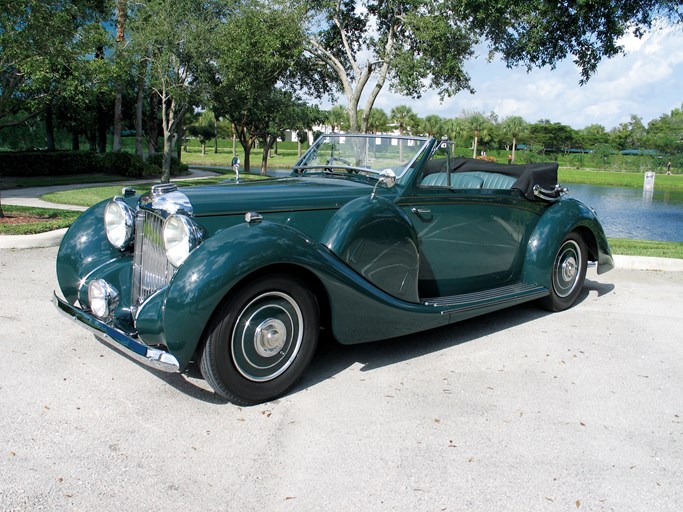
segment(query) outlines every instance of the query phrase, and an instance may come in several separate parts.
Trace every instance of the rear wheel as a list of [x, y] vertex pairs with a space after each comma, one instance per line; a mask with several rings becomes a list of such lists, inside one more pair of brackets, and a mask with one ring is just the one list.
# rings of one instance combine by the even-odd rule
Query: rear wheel
[[283, 275], [272, 275], [260, 278], [239, 291], [223, 305], [210, 326], [200, 361], [200, 369], [205, 379], [218, 394], [237, 404], [247, 405], [271, 400], [287, 391], [303, 373], [314, 354], [319, 334], [319, 315], [316, 297], [302, 282]]
[[587, 266], [587, 260], [585, 244], [580, 234], [572, 231], [563, 241], [556, 254], [551, 271], [551, 286], [550, 295], [541, 300], [541, 304], [544, 308], [554, 311], [561, 311], [569, 308], [574, 305], [580, 293], [584, 283]]

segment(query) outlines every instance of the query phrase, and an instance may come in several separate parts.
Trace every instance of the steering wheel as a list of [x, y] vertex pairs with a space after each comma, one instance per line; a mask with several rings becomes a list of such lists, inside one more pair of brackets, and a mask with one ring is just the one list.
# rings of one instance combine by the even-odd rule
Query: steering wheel
[[[347, 160], [343, 158], [339, 157], [331, 156], [326, 163], [328, 165], [332, 165], [336, 162], [339, 162], [349, 167], [352, 167], [352, 164]], [[350, 168], [346, 169], [347, 173], [351, 174], [360, 172], [354, 168]], [[332, 169], [327, 167], [323, 170], [326, 172], [332, 172]]]

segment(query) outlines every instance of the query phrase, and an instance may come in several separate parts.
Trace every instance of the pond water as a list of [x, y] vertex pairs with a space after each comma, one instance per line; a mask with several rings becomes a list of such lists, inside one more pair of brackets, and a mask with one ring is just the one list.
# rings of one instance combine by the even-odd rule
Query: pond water
[[608, 237], [649, 240], [683, 242], [683, 191], [657, 190], [656, 181], [654, 190], [635, 189], [577, 184], [565, 184], [569, 189], [569, 195], [595, 209]]

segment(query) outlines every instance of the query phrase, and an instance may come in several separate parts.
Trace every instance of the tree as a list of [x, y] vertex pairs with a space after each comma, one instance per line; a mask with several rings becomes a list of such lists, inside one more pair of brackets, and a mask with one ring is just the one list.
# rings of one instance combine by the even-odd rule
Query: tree
[[521, 116], [508, 116], [502, 123], [501, 128], [506, 135], [512, 139], [512, 148], [511, 146], [512, 161], [514, 162], [516, 155], [516, 149], [518, 138], [526, 132], [528, 125]]
[[[417, 97], [424, 89], [423, 78], [428, 77], [441, 94], [452, 94], [468, 87], [469, 78], [462, 67], [463, 60], [472, 55], [472, 47], [476, 39], [474, 34], [457, 25], [451, 25], [444, 3], [426, 3], [415, 0], [384, 1], [370, 0], [314, 0], [309, 15], [308, 55], [332, 71], [338, 82], [338, 87], [346, 97], [351, 132], [367, 131], [368, 120], [376, 99], [388, 80], [397, 92]], [[358, 119], [361, 97], [367, 86], [374, 83], [367, 98], [361, 119]]]
[[569, 126], [547, 120], [540, 120], [539, 122], [529, 125], [528, 130], [528, 135], [533, 144], [540, 145], [545, 150], [554, 151], [571, 148], [575, 137], [573, 129]]
[[389, 118], [390, 121], [398, 126], [400, 136], [403, 135], [407, 132], [411, 133], [416, 128], [419, 122], [418, 116], [414, 112], [411, 107], [404, 105], [398, 105], [392, 109]]
[[129, 25], [131, 36], [131, 43], [136, 51], [149, 66], [149, 80], [152, 91], [159, 99], [164, 144], [161, 182], [170, 182], [170, 168], [177, 131], [187, 113], [195, 106], [208, 103], [207, 71], [214, 57], [212, 44], [208, 44], [224, 16], [224, 4], [218, 0], [149, 0], [144, 3], [135, 3]]
[[381, 133], [386, 131], [389, 123], [389, 118], [384, 110], [376, 108], [373, 109], [368, 118], [368, 123], [367, 127], [368, 133]]
[[196, 123], [192, 124], [186, 128], [187, 133], [198, 138], [202, 149], [202, 155], [206, 155], [206, 143], [217, 138], [217, 129], [215, 117], [213, 113], [209, 111], [204, 111], [199, 115]]
[[[490, 57], [497, 54], [510, 66], [522, 65], [529, 69], [554, 64], [570, 55], [580, 69], [582, 85], [588, 80], [603, 57], [611, 57], [624, 51], [618, 40], [628, 32], [639, 36], [651, 29], [655, 20], [663, 17], [674, 23], [681, 23], [683, 19], [680, 3], [668, 0], [629, 2], [598, 0], [590, 2], [549, 2], [545, 0], [533, 0], [526, 2], [483, 2], [479, 0], [454, 0], [442, 2], [425, 2], [418, 0], [309, 0], [307, 55], [336, 77], [336, 88], [346, 96], [351, 131], [366, 131], [369, 116], [376, 98], [387, 82], [394, 92], [418, 98], [426, 88], [433, 89], [443, 98], [471, 88], [470, 79], [463, 67], [465, 61], [473, 56], [477, 44], [486, 43]], [[366, 88], [370, 88], [364, 108], [365, 115], [358, 119], [359, 103]]]
[[309, 106], [289, 92], [274, 88], [264, 110], [265, 115], [261, 122], [263, 131], [264, 145], [261, 167], [261, 174], [266, 175], [270, 149], [282, 135], [286, 129], [310, 129], [313, 125], [324, 118], [324, 114], [316, 107]]
[[248, 173], [251, 166], [250, 153], [256, 140], [263, 138], [269, 115], [268, 109], [278, 83], [284, 81], [303, 51], [303, 34], [300, 23], [302, 15], [297, 6], [273, 4], [265, 5], [255, 0], [246, 0], [213, 32], [211, 45], [216, 51], [216, 57], [213, 62], [212, 107], [216, 114], [231, 121], [244, 152], [244, 168]]
[[107, 0], [54, 0], [50, 1], [34, 0], [0, 0], [0, 129], [20, 125], [25, 121], [41, 114], [60, 92], [71, 75], [75, 63], [86, 58], [94, 51], [92, 33], [99, 31], [98, 23], [106, 13]]
[[[121, 150], [122, 111], [122, 83], [118, 81], [115, 95], [114, 118], [114, 124], [112, 150], [116, 152]], [[128, 0], [116, 0], [116, 58], [120, 55], [119, 47], [123, 45], [125, 37], [125, 27], [127, 16], [128, 4]]]
[[485, 141], [490, 140], [491, 136], [490, 128], [492, 123], [485, 115], [479, 112], [463, 113], [464, 124], [469, 136], [473, 137], [472, 150], [473, 148], [473, 158], [476, 158], [477, 154], [478, 144], [481, 139]]
[[628, 122], [622, 123], [617, 127], [613, 128], [610, 132], [610, 138], [614, 146], [620, 150], [631, 149], [638, 149], [642, 147], [646, 134], [646, 129], [642, 122], [642, 118], [632, 113]]
[[650, 121], [647, 128], [647, 143], [649, 148], [656, 149], [670, 155], [683, 152], [683, 104], [680, 108], [674, 109], [668, 114], [664, 114], [657, 119]]
[[588, 126], [587, 126], [577, 132], [578, 142], [579, 146], [583, 148], [592, 148], [599, 145], [609, 144], [609, 135], [604, 126], [597, 124], [593, 124]]
[[336, 129], [342, 130], [342, 127], [348, 126], [348, 115], [346, 110], [343, 106], [339, 105], [335, 105], [327, 114], [327, 123], [330, 125], [332, 133], [334, 133]]
[[431, 137], [441, 137], [446, 134], [445, 120], [441, 117], [437, 115], [428, 115], [421, 121], [420, 126], [421, 133], [422, 133]]

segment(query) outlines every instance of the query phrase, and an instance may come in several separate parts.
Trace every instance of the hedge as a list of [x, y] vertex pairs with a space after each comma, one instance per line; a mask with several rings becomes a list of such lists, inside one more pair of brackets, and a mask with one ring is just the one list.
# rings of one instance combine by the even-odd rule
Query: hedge
[[[103, 154], [99, 154], [88, 151], [58, 151], [54, 152], [34, 151], [25, 152], [0, 152], [0, 176], [28, 177], [39, 176], [56, 176], [86, 174], [112, 174], [133, 177], [138, 177], [161, 174], [162, 154], [151, 155], [145, 163], [141, 158], [134, 154], [126, 152], [110, 152]], [[171, 168], [172, 175], [179, 175], [187, 172], [188, 166], [180, 162], [177, 158], [173, 156]]]
[[99, 155], [86, 151], [72, 152], [58, 151], [60, 152], [0, 152], [0, 176], [30, 177], [35, 176], [55, 176], [96, 173], [104, 172]]

